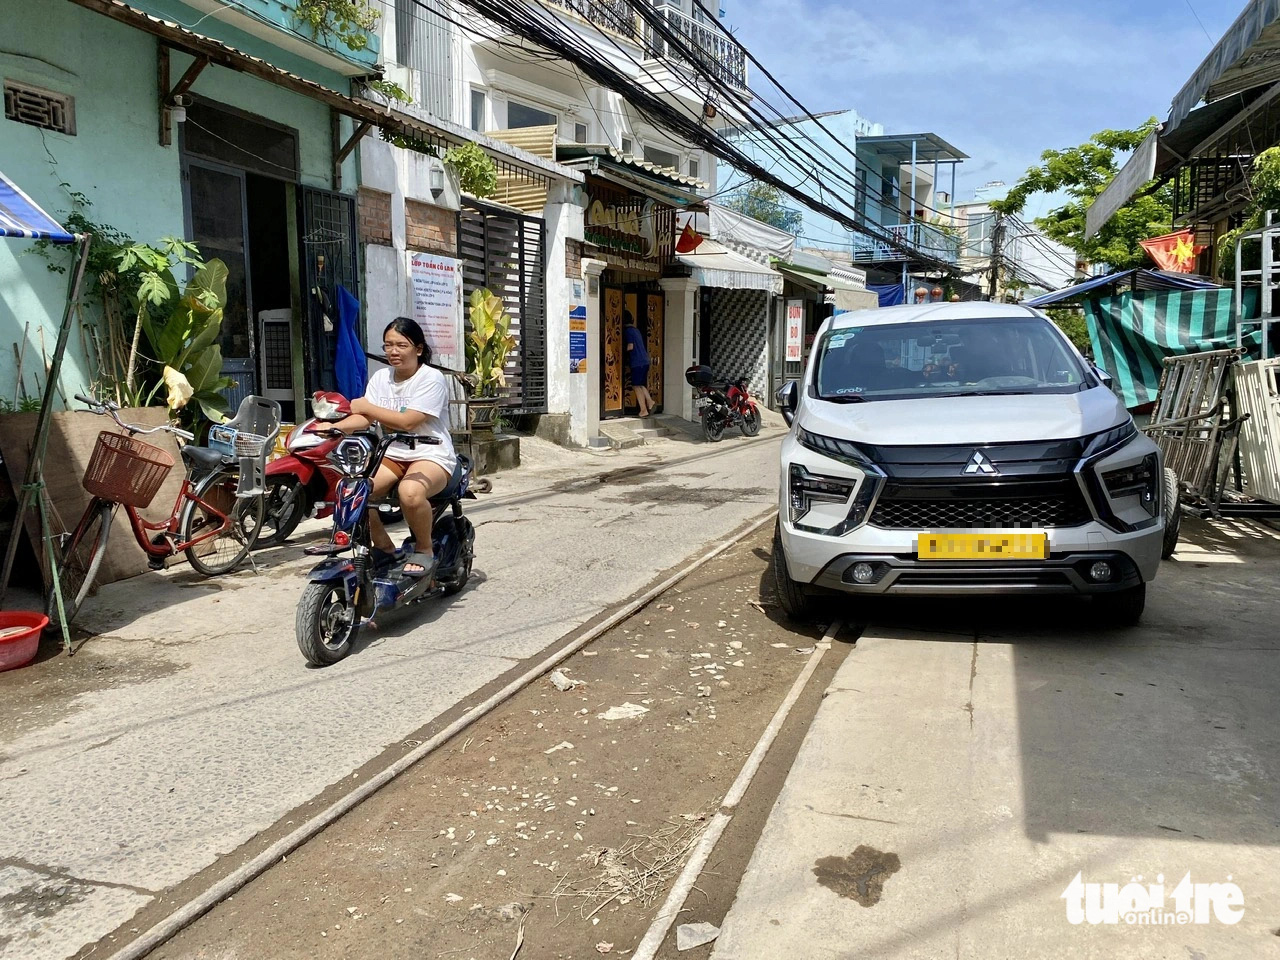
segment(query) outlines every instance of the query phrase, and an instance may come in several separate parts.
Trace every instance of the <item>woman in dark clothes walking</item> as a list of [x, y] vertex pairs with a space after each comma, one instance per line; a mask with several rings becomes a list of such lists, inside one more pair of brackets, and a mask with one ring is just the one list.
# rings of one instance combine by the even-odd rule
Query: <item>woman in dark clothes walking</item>
[[623, 310], [624, 332], [624, 349], [631, 372], [631, 380], [639, 408], [639, 416], [643, 418], [650, 416], [655, 405], [647, 386], [650, 366], [650, 359], [647, 349], [644, 335], [637, 327], [630, 311]]

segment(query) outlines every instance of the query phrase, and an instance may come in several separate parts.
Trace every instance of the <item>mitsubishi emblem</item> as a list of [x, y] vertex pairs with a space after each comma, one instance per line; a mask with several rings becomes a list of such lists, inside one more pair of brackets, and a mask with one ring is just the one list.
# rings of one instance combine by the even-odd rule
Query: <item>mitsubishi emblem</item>
[[999, 471], [991, 461], [980, 451], [975, 450], [965, 467], [963, 473], [966, 475], [983, 475], [987, 476], [998, 475]]

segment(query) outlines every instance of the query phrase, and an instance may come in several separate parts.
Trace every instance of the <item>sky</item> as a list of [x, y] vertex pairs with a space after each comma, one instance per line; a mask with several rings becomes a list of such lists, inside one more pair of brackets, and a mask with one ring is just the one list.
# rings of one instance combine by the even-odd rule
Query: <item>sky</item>
[[[974, 189], [991, 180], [1016, 181], [1045, 149], [1075, 146], [1100, 129], [1138, 126], [1153, 115], [1165, 120], [1171, 100], [1245, 6], [1248, 0], [1076, 0], [1072, 4], [1039, 0], [916, 0], [908, 4], [837, 0], [722, 0], [727, 27], [809, 110], [820, 111], [852, 108], [890, 133], [934, 132], [972, 158], [959, 165], [956, 200], [971, 200]], [[1027, 214], [1042, 215], [1045, 199], [1030, 202]], [[782, 106], [781, 99], [766, 90], [769, 101]]]

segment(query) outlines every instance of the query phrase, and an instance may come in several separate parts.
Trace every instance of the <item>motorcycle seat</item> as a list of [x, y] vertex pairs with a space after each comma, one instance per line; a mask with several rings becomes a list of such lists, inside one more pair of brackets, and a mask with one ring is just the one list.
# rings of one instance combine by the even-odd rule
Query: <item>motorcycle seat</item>
[[193, 469], [201, 471], [211, 471], [222, 466], [233, 462], [233, 458], [218, 450], [203, 446], [187, 445], [181, 448], [181, 456]]

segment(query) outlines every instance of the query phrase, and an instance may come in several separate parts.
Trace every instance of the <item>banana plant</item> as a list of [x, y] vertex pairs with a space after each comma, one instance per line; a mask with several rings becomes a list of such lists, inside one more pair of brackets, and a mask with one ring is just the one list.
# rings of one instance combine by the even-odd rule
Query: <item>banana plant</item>
[[223, 362], [220, 345], [216, 342], [220, 334], [226, 297], [227, 266], [216, 258], [201, 266], [191, 279], [168, 317], [161, 324], [149, 315], [144, 326], [156, 359], [164, 369], [160, 386], [167, 388], [167, 405], [174, 413], [195, 402], [205, 417], [216, 423], [223, 421], [229, 405], [221, 392], [234, 383], [221, 375]]
[[465, 343], [468, 373], [475, 383], [475, 395], [480, 398], [495, 397], [506, 384], [504, 369], [508, 355], [515, 349], [518, 340], [510, 332], [510, 319], [501, 300], [486, 288], [474, 292], [470, 299], [470, 315], [471, 331]]

